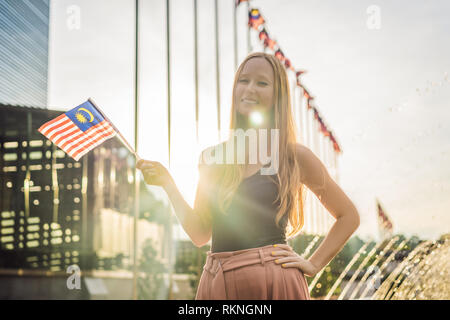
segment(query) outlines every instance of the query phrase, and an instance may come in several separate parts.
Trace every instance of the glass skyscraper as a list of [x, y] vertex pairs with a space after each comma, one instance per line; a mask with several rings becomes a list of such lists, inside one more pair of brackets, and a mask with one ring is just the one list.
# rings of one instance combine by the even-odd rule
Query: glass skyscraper
[[23, 105], [39, 107], [46, 107], [47, 101], [48, 57], [49, 29], [49, 0], [0, 0], [0, 103], [6, 104]]

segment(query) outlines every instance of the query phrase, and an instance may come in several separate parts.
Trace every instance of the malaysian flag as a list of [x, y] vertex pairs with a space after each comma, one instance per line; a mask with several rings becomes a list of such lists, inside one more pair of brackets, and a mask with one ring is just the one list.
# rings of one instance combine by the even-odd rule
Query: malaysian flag
[[249, 27], [254, 28], [252, 29], [258, 30], [258, 27], [263, 24], [265, 23], [265, 21], [261, 15], [258, 9], [253, 9], [249, 10], [249, 19], [248, 23]]
[[117, 132], [112, 124], [106, 118], [100, 110], [96, 108], [92, 101], [88, 100], [82, 104], [72, 109], [52, 120], [42, 125], [38, 130], [41, 133], [70, 156], [77, 161], [85, 154], [105, 141], [115, 136]]

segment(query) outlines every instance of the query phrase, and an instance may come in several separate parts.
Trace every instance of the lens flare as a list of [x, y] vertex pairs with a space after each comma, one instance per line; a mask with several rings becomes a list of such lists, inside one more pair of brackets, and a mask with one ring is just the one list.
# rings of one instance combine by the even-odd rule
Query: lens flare
[[263, 116], [260, 112], [256, 111], [252, 111], [250, 115], [250, 122], [255, 125], [261, 125], [263, 122]]

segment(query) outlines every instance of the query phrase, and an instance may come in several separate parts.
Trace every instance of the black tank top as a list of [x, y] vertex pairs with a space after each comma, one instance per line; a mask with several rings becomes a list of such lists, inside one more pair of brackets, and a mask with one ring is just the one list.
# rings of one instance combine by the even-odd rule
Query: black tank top
[[212, 252], [234, 251], [263, 246], [278, 243], [286, 243], [285, 232], [287, 221], [287, 214], [283, 216], [280, 222], [281, 229], [274, 223], [280, 200], [276, 200], [278, 193], [277, 183], [273, 180], [279, 181], [277, 175], [262, 175], [260, 170], [255, 174], [243, 179], [232, 199], [230, 207], [227, 209], [225, 214], [221, 212], [217, 205], [217, 201], [212, 201], [211, 205], [212, 213]]

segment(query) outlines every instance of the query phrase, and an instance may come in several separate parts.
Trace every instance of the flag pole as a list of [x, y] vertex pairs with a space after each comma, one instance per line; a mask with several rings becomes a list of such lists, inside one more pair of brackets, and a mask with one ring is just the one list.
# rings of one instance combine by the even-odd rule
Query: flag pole
[[[140, 197], [140, 181], [139, 176], [137, 170], [135, 170], [134, 175], [135, 194], [134, 201], [134, 208], [133, 231], [133, 299], [136, 300], [138, 299], [138, 282], [138, 245], [137, 238], [139, 214], [140, 209], [139, 205]], [[139, 52], [139, 0], [135, 0], [135, 68], [134, 91], [135, 120], [134, 133], [135, 150], [139, 149], [138, 148], [138, 115], [139, 107], [138, 109], [139, 95], [139, 72], [138, 74]], [[136, 157], [138, 155], [135, 153]]]
[[338, 155], [337, 151], [334, 151], [333, 154], [335, 170], [336, 170], [336, 175], [335, 180], [336, 178], [336, 183], [339, 183], [338, 166]]
[[140, 160], [141, 159], [137, 153], [124, 137], [114, 124], [112, 122], [94, 101], [91, 97], [87, 99], [99, 112], [105, 120], [109, 122], [109, 123], [114, 129], [117, 133], [122, 141], [125, 145], [128, 150], [135, 156], [137, 160]]
[[[318, 142], [317, 125], [318, 123], [316, 118], [315, 117], [314, 109], [311, 111], [313, 112], [312, 125], [313, 130], [312, 134], [313, 140], [313, 150], [316, 156], [320, 157]], [[321, 221], [320, 216], [320, 209], [317, 198], [314, 198], [315, 212], [315, 217], [317, 224], [318, 235], [322, 235], [323, 230]]]
[[[197, 0], [194, 0], [194, 67], [195, 89], [195, 100], [196, 122], [196, 138], [197, 148], [199, 145], [199, 109], [198, 78], [198, 21], [197, 14], [198, 16], [197, 4]], [[198, 267], [197, 272], [197, 281], [199, 281], [201, 277], [202, 271], [202, 260], [201, 249], [197, 248], [196, 252], [197, 266]]]
[[[324, 137], [323, 133], [321, 129], [319, 137], [320, 141], [320, 145], [321, 155], [322, 159], [321, 159], [325, 166], [326, 166], [326, 151], [325, 153], [326, 144], [325, 135]], [[325, 209], [325, 207], [321, 204], [320, 203], [320, 208], [323, 222], [324, 230], [325, 234], [328, 230], [328, 222], [327, 215]]]
[[[327, 169], [329, 172], [331, 168], [330, 159], [330, 146], [328, 136], [326, 136], [324, 140], [325, 144], [325, 157]], [[326, 214], [327, 220], [327, 230], [331, 227], [332, 223], [332, 218], [330, 214]]]
[[[307, 145], [313, 152], [312, 145], [312, 131], [313, 131], [311, 123], [311, 112], [309, 106], [309, 102], [308, 98], [305, 97], [306, 104], [305, 117], [306, 121], [305, 122], [305, 126], [307, 133]], [[315, 219], [313, 201], [312, 193], [309, 189], [308, 191], [309, 207], [309, 213], [311, 224], [311, 233], [315, 234], [317, 233], [316, 228], [316, 223]]]
[[238, 53], [237, 34], [237, 9], [236, 0], [235, 0], [233, 14], [233, 29], [234, 47], [234, 71], [238, 70], [237, 69], [238, 61]]
[[[247, 31], [247, 46], [248, 54], [253, 51], [252, 46], [251, 48], [251, 43], [250, 34], [251, 28], [252, 27], [248, 26]], [[247, 20], [249, 15], [250, 9], [249, 1], [246, 2], [247, 12]]]
[[195, 107], [196, 129], [196, 136], [197, 142], [198, 144], [199, 136], [199, 110], [198, 77], [198, 31], [197, 4], [197, 0], [194, 0], [194, 68], [195, 90]]
[[220, 77], [219, 54], [219, 38], [218, 15], [218, 0], [215, 0], [214, 4], [215, 12], [215, 44], [216, 66], [216, 93], [217, 113], [217, 117], [218, 137], [219, 142], [221, 138], [221, 115], [220, 92]]
[[[170, 59], [170, 5], [169, 0], [166, 0], [166, 26], [167, 40], [166, 44], [167, 48], [167, 104], [168, 126], [168, 155], [169, 169], [171, 164], [171, 98], [171, 79], [170, 74], [171, 70]], [[172, 277], [173, 252], [172, 248], [173, 244], [172, 216], [173, 212], [173, 208], [170, 204], [170, 213], [168, 219], [168, 245], [167, 249], [168, 261], [168, 276], [169, 280], [168, 295], [168, 299], [171, 300], [173, 299], [173, 281]]]
[[[301, 138], [300, 142], [306, 146], [308, 146], [308, 139], [309, 137], [308, 133], [307, 120], [308, 114], [307, 109], [305, 112], [304, 99], [304, 91], [303, 87], [299, 86], [300, 95], [299, 96], [299, 121], [300, 125], [299, 132], [300, 132]], [[306, 230], [308, 233], [312, 233], [311, 231], [312, 225], [310, 217], [310, 209], [306, 210], [306, 206], [305, 209], [304, 213], [306, 217], [305, 218], [305, 224]], [[309, 201], [305, 199], [305, 201], [308, 201], [308, 205], [309, 205]]]

